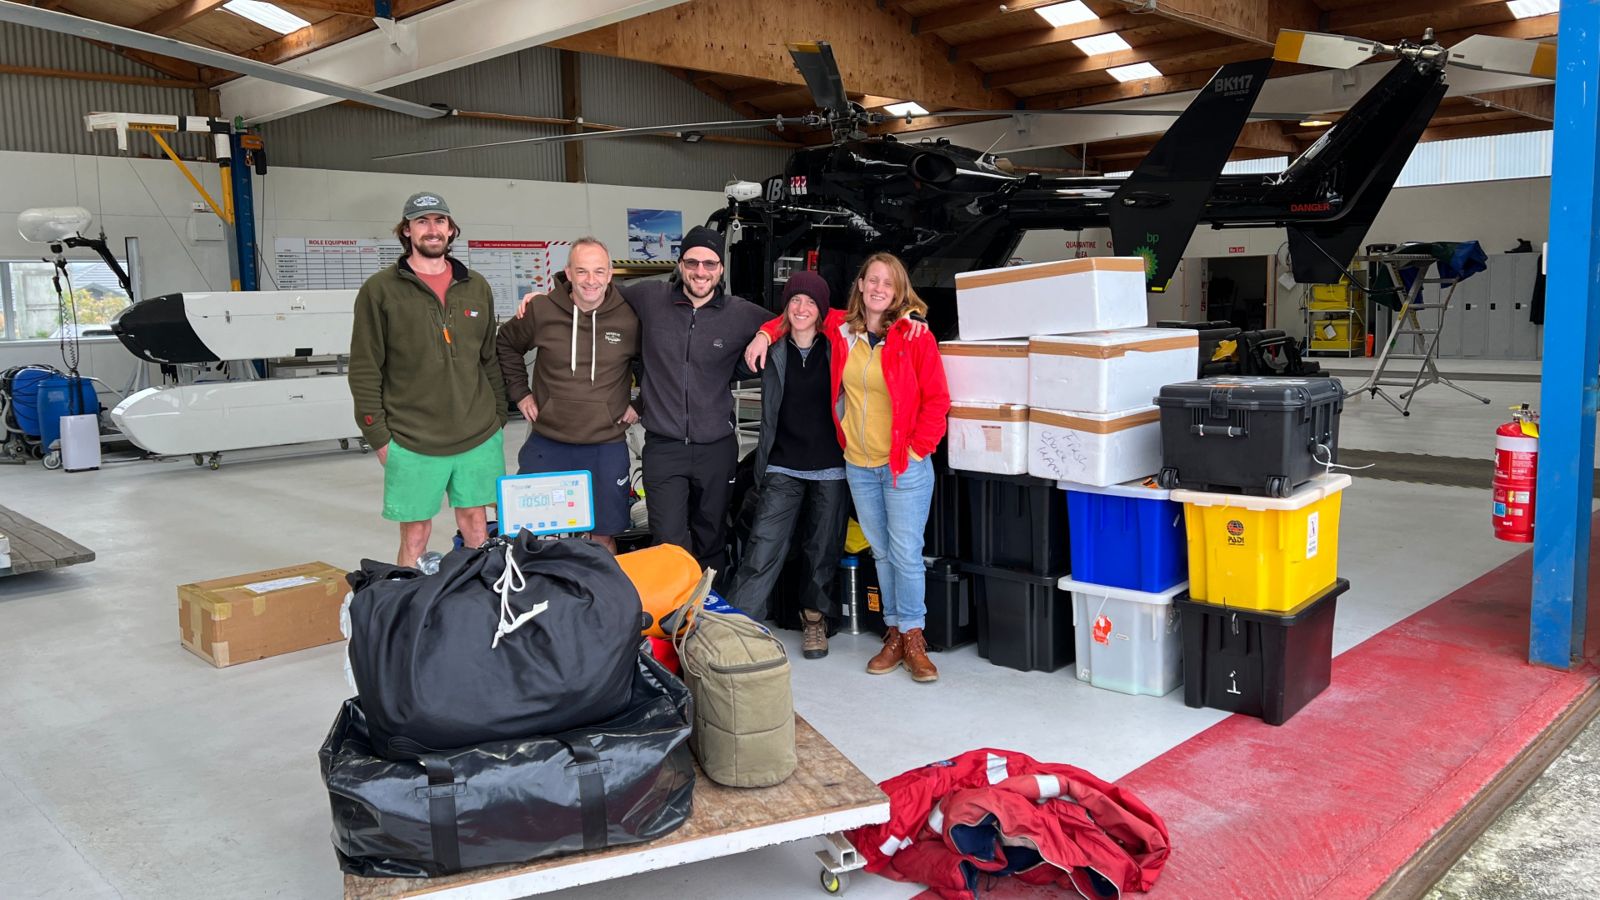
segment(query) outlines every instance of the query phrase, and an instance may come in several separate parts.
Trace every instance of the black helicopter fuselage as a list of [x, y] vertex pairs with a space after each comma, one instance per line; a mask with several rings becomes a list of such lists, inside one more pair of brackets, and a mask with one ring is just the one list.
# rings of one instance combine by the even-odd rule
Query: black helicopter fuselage
[[1006, 265], [1026, 231], [1045, 229], [1076, 230], [1111, 227], [1115, 254], [1144, 256], [1151, 290], [1163, 290], [1198, 223], [1217, 228], [1288, 227], [1295, 277], [1304, 282], [1334, 281], [1349, 261], [1444, 92], [1442, 69], [1402, 60], [1348, 113], [1278, 175], [1219, 175], [1267, 72], [1263, 60], [1223, 68], [1211, 82], [1233, 91], [1207, 86], [1130, 177], [1057, 176], [1002, 169], [991, 156], [941, 140], [915, 142], [880, 136], [795, 152], [782, 175], [766, 180], [761, 198], [731, 202], [711, 222], [731, 233], [730, 272], [735, 292], [774, 307], [787, 273], [799, 267], [817, 270], [835, 287], [838, 301], [863, 260], [876, 251], [892, 252], [906, 263], [917, 291], [933, 306], [936, 331], [951, 333], [953, 288], [956, 273]]

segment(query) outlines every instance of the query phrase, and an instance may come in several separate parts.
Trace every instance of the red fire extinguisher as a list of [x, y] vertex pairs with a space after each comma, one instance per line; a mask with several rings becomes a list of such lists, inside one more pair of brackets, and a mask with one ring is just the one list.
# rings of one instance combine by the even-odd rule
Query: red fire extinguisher
[[1537, 414], [1531, 412], [1527, 403], [1514, 411], [1513, 421], [1498, 426], [1496, 433], [1495, 471], [1493, 481], [1493, 526], [1495, 538], [1511, 542], [1528, 543], [1533, 541], [1538, 435]]

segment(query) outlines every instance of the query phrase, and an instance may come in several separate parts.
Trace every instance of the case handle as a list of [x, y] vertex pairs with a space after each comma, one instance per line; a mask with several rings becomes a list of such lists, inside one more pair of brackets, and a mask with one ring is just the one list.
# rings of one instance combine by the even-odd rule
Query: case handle
[[1234, 438], [1247, 436], [1248, 431], [1245, 427], [1232, 425], [1224, 426], [1207, 426], [1203, 423], [1191, 425], [1190, 430], [1191, 434], [1201, 437], [1208, 436]]

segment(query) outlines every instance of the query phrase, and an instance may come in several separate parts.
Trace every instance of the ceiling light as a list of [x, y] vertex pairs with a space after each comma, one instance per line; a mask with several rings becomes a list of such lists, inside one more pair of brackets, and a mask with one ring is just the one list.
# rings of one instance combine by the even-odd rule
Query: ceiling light
[[223, 8], [238, 15], [281, 34], [288, 34], [310, 26], [310, 22], [283, 9], [274, 4], [260, 0], [231, 0], [223, 4]]
[[1038, 8], [1035, 11], [1053, 27], [1061, 27], [1067, 25], [1096, 20], [1099, 17], [1080, 0], [1071, 1]]
[[705, 137], [704, 133], [697, 131], [687, 131], [680, 134], [682, 141], [690, 144], [701, 142]]
[[1514, 16], [1519, 19], [1556, 13], [1559, 8], [1559, 0], [1509, 0], [1506, 5]]
[[1315, 118], [1307, 118], [1297, 124], [1302, 127], [1323, 127], [1333, 125], [1333, 121], [1329, 120]]
[[1108, 33], [1074, 40], [1071, 43], [1087, 56], [1093, 56], [1116, 52], [1125, 51], [1131, 49], [1130, 45], [1116, 33]]
[[1146, 61], [1130, 65], [1109, 68], [1105, 71], [1118, 81], [1122, 82], [1159, 77], [1163, 74], [1154, 66]]
[[905, 102], [890, 104], [884, 107], [885, 111], [891, 115], [897, 117], [908, 115], [926, 115], [928, 111], [919, 104], [913, 101], [907, 101]]

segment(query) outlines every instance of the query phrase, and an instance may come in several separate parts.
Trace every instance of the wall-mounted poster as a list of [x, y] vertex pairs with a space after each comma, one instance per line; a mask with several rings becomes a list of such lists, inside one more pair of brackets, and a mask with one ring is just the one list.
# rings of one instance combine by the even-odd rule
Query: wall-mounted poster
[[681, 210], [631, 209], [627, 210], [629, 258], [637, 260], [658, 260], [675, 261], [679, 254], [683, 233]]

